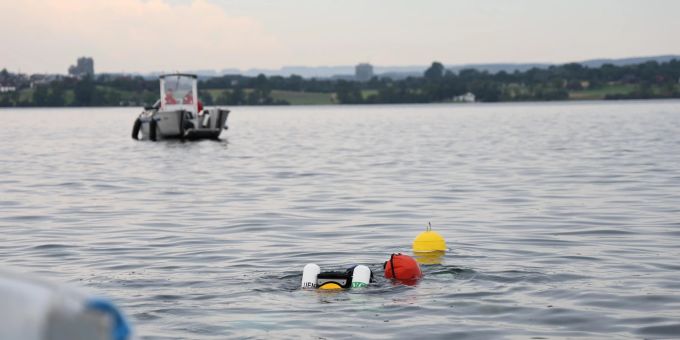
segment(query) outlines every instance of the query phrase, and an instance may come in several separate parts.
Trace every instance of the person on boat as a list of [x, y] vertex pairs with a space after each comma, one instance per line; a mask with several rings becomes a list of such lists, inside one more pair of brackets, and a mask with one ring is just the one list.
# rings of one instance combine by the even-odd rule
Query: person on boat
[[186, 94], [183, 99], [183, 104], [193, 104], [193, 94], [191, 90], [189, 90]]
[[165, 99], [165, 103], [168, 104], [177, 104], [177, 101], [174, 97], [173, 90], [171, 89], [167, 89], [166, 92]]

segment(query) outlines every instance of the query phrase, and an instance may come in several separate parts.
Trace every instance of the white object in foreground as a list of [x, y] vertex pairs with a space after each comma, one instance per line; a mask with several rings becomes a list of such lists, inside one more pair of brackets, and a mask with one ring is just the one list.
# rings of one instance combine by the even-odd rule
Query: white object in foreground
[[125, 319], [112, 303], [107, 300], [88, 295], [76, 289], [57, 285], [25, 275], [0, 270], [0, 339], [45, 340], [123, 340], [130, 339], [131, 333], [129, 325]]

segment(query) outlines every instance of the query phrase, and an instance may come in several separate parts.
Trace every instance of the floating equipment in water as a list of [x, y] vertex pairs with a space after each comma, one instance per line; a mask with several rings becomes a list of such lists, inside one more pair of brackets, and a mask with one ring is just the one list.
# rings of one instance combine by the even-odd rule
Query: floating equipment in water
[[446, 246], [444, 238], [438, 233], [432, 230], [431, 224], [429, 222], [426, 230], [418, 235], [413, 242], [413, 250], [415, 253], [430, 252], [446, 252]]
[[301, 285], [302, 288], [317, 288], [317, 277], [320, 272], [320, 267], [315, 264], [311, 263], [304, 266], [303, 275]]
[[351, 274], [349, 270], [344, 272], [323, 272], [318, 275], [317, 280], [317, 285], [319, 289], [324, 290], [330, 290], [346, 288], [351, 288]]
[[362, 288], [367, 286], [371, 282], [371, 278], [372, 274], [370, 270], [367, 266], [363, 265], [358, 265], [353, 269], [352, 280], [352, 288]]
[[372, 274], [369, 268], [363, 265], [358, 265], [343, 271], [333, 271], [321, 272], [318, 265], [311, 263], [305, 266], [303, 270], [303, 276], [301, 286], [303, 288], [317, 288], [323, 290], [329, 290], [355, 288], [366, 287], [372, 280]]
[[395, 254], [392, 254], [389, 260], [384, 263], [384, 274], [386, 278], [400, 281], [407, 284], [413, 284], [422, 277], [422, 273], [418, 264], [412, 257], [399, 253]]
[[344, 287], [334, 282], [327, 282], [318, 287], [321, 290], [339, 290], [344, 288]]
[[131, 337], [130, 327], [126, 320], [120, 312], [110, 301], [85, 294], [79, 290], [63, 286], [58, 286], [32, 277], [0, 270], [0, 339], [45, 340], [52, 339], [87, 340], [125, 340]]

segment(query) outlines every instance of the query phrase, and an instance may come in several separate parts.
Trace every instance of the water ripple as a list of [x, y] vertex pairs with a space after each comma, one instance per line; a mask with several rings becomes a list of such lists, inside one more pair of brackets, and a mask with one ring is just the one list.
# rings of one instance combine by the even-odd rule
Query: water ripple
[[[3, 109], [3, 142], [0, 146], [0, 262], [3, 266], [82, 286], [115, 299], [134, 322], [141, 339], [290, 338], [468, 338], [675, 338], [679, 332], [680, 193], [680, 101], [471, 105], [434, 105], [244, 108], [233, 109], [231, 128], [220, 142], [135, 142], [128, 137], [136, 109]], [[423, 265], [424, 279], [414, 286], [397, 285], [382, 277], [382, 264], [394, 252], [410, 253], [411, 242], [429, 221], [447, 239], [448, 251], [439, 264]], [[317, 263], [325, 270], [343, 270], [357, 263], [373, 269], [376, 282], [366, 289], [331, 293], [300, 290], [301, 269], [308, 263]], [[28, 134], [24, 131], [37, 120], [52, 122]]]

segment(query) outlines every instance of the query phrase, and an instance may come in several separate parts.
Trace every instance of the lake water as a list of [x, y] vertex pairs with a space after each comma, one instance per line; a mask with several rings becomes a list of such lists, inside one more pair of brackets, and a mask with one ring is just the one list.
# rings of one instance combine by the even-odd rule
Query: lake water
[[[533, 338], [680, 338], [680, 101], [590, 103], [234, 108], [221, 142], [138, 142], [129, 137], [138, 108], [92, 109], [1, 109], [0, 156], [0, 266], [82, 286], [115, 300], [132, 321], [140, 338], [214, 339], [229, 338]], [[382, 263], [394, 252], [411, 253], [411, 242], [429, 221], [446, 239], [449, 250], [440, 264], [423, 266], [425, 277], [415, 286], [394, 285], [382, 277]], [[323, 270], [344, 269], [353, 264], [366, 264], [376, 273], [377, 281], [368, 288], [329, 294], [298, 289], [304, 264], [317, 262]]]

